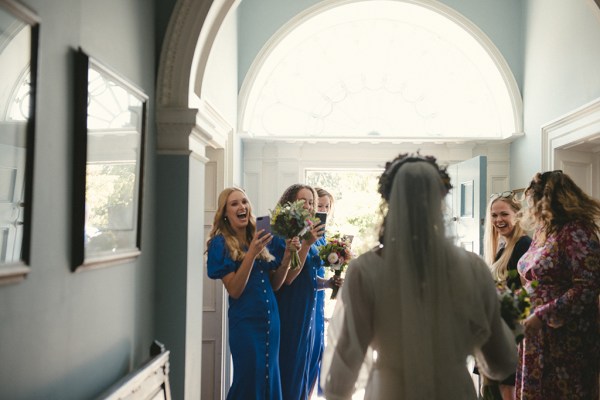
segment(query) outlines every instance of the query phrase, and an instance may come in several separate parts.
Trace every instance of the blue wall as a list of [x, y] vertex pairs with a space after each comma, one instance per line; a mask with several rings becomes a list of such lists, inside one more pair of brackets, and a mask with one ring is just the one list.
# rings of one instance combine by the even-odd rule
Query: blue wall
[[546, 124], [600, 97], [600, 9], [592, 0], [558, 1], [528, 0], [524, 18], [526, 28], [524, 38], [524, 83], [522, 92], [524, 101], [524, 127], [526, 136], [513, 143], [511, 147], [511, 181], [514, 187], [526, 187], [534, 174], [542, 169], [541, 161], [541, 127]]
[[[31, 272], [25, 281], [0, 287], [0, 399], [43, 399], [78, 400], [93, 397], [148, 357], [148, 349], [154, 337], [153, 322], [155, 201], [154, 197], [155, 149], [154, 98], [155, 74], [154, 5], [146, 0], [22, 0], [40, 19], [39, 80], [35, 156], [32, 229]], [[142, 219], [142, 255], [133, 261], [110, 267], [78, 273], [71, 272], [70, 262], [71, 184], [73, 130], [72, 126], [73, 50], [80, 47], [143, 90], [150, 97]]]
[[[519, 0], [441, 0], [441, 2], [454, 9], [476, 24], [494, 43], [507, 61], [511, 68], [519, 87], [522, 83], [523, 49], [523, 25], [522, 16], [523, 2]], [[265, 43], [288, 21], [302, 11], [318, 3], [318, 0], [243, 0], [239, 7], [239, 25], [238, 34], [239, 62], [238, 83], [240, 87], [252, 63]]]

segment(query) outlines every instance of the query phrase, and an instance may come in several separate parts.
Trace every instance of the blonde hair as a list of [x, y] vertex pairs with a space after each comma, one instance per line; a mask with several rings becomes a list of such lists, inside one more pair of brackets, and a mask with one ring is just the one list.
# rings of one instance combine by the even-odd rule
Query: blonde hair
[[558, 231], [561, 227], [570, 222], [577, 221], [594, 233], [598, 236], [600, 229], [600, 202], [583, 192], [570, 177], [558, 170], [536, 174], [525, 192], [527, 200], [527, 205], [522, 212], [523, 226], [529, 229], [538, 229], [539, 233], [535, 240], [545, 241], [547, 236]]
[[330, 212], [333, 208], [335, 199], [331, 193], [324, 189], [319, 187], [314, 188], [318, 196], [316, 200], [318, 205], [318, 199], [324, 197], [328, 197], [330, 201]]
[[[484, 259], [489, 266], [493, 277], [496, 281], [505, 282], [508, 277], [508, 263], [516, 244], [522, 236], [527, 234], [521, 225], [518, 216], [521, 209], [521, 203], [515, 194], [511, 194], [507, 197], [498, 196], [492, 199], [487, 205], [484, 232]], [[500, 258], [496, 262], [495, 258], [500, 244], [499, 234], [493, 225], [491, 215], [491, 206], [498, 201], [506, 203], [515, 213], [514, 222], [514, 227], [510, 237], [506, 239], [505, 248]]]
[[[227, 204], [228, 197], [234, 192], [240, 192], [247, 198], [246, 194], [242, 189], [235, 187], [231, 187], [223, 190], [218, 197], [218, 206], [214, 218], [212, 226], [207, 243], [207, 250], [215, 236], [221, 235], [224, 237], [225, 243], [231, 257], [235, 261], [242, 261], [246, 253], [244, 249], [253, 239], [256, 229], [256, 221], [252, 211], [252, 206], [248, 198], [248, 223], [246, 227], [245, 238], [244, 244], [238, 239], [235, 232], [230, 223], [226, 218]], [[256, 257], [266, 261], [271, 261], [275, 259], [270, 253], [266, 247]]]

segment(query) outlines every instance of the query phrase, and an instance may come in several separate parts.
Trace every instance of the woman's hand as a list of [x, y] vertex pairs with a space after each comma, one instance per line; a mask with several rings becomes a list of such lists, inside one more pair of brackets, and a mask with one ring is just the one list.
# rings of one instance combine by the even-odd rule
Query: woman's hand
[[301, 243], [299, 237], [294, 237], [294, 238], [286, 240], [286, 248], [291, 251], [299, 251], [301, 247]]
[[318, 278], [318, 282], [317, 285], [318, 290], [331, 289], [342, 287], [344, 280], [342, 277], [335, 275], [328, 279], [322, 278]]
[[263, 231], [265, 230], [261, 230], [256, 232], [249, 246], [248, 253], [252, 253], [255, 256], [261, 253], [264, 248], [271, 242], [273, 238], [273, 234]]
[[526, 334], [529, 333], [535, 333], [539, 331], [543, 326], [543, 321], [534, 313], [532, 313], [529, 317], [525, 319], [522, 323], [523, 326]]
[[327, 281], [327, 287], [332, 289], [336, 287], [340, 288], [343, 284], [344, 280], [345, 279], [340, 276], [334, 275]]
[[320, 223], [316, 225], [312, 227], [313, 228], [309, 231], [310, 235], [301, 243], [306, 243], [309, 247], [317, 241], [320, 237], [324, 236], [325, 232], [325, 224]]

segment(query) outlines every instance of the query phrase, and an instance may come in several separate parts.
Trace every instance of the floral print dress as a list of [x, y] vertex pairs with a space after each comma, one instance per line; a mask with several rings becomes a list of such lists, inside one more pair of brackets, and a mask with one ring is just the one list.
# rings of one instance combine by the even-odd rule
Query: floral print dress
[[533, 243], [518, 264], [519, 273], [525, 280], [525, 287], [531, 298], [532, 310], [544, 323], [540, 331], [526, 334], [519, 347], [519, 363], [516, 382], [516, 398], [524, 400], [542, 400], [565, 399], [576, 400], [598, 399], [598, 381], [600, 349], [600, 328], [598, 304], [600, 289], [600, 248], [596, 234], [577, 222], [570, 222], [548, 237], [545, 241], [539, 240], [539, 232], [535, 233]]

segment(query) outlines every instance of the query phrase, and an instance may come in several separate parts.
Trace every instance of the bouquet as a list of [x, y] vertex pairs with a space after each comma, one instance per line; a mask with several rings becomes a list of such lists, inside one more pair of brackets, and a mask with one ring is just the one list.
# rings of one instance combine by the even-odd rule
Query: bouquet
[[[310, 211], [303, 207], [304, 200], [300, 200], [293, 202], [288, 202], [284, 204], [277, 204], [274, 210], [271, 210], [271, 229], [273, 233], [286, 239], [290, 239], [298, 236], [304, 239], [309, 233], [310, 228], [319, 223], [319, 220], [311, 215]], [[292, 250], [290, 265], [290, 269], [296, 269], [301, 265], [297, 250]]]
[[[330, 267], [334, 272], [335, 276], [341, 276], [342, 273], [350, 260], [352, 259], [353, 255], [350, 248], [351, 244], [349, 240], [339, 234], [335, 234], [326, 239], [326, 244], [322, 245], [318, 247], [319, 253], [319, 257], [323, 260], [326, 267]], [[335, 299], [337, 295], [339, 287], [334, 287], [330, 298]]]
[[522, 288], [515, 290], [511, 290], [504, 284], [498, 283], [496, 287], [501, 307], [500, 309], [502, 318], [513, 332], [518, 344], [523, 338], [523, 334], [520, 322], [527, 318], [530, 314], [531, 310], [531, 303], [528, 293]]

